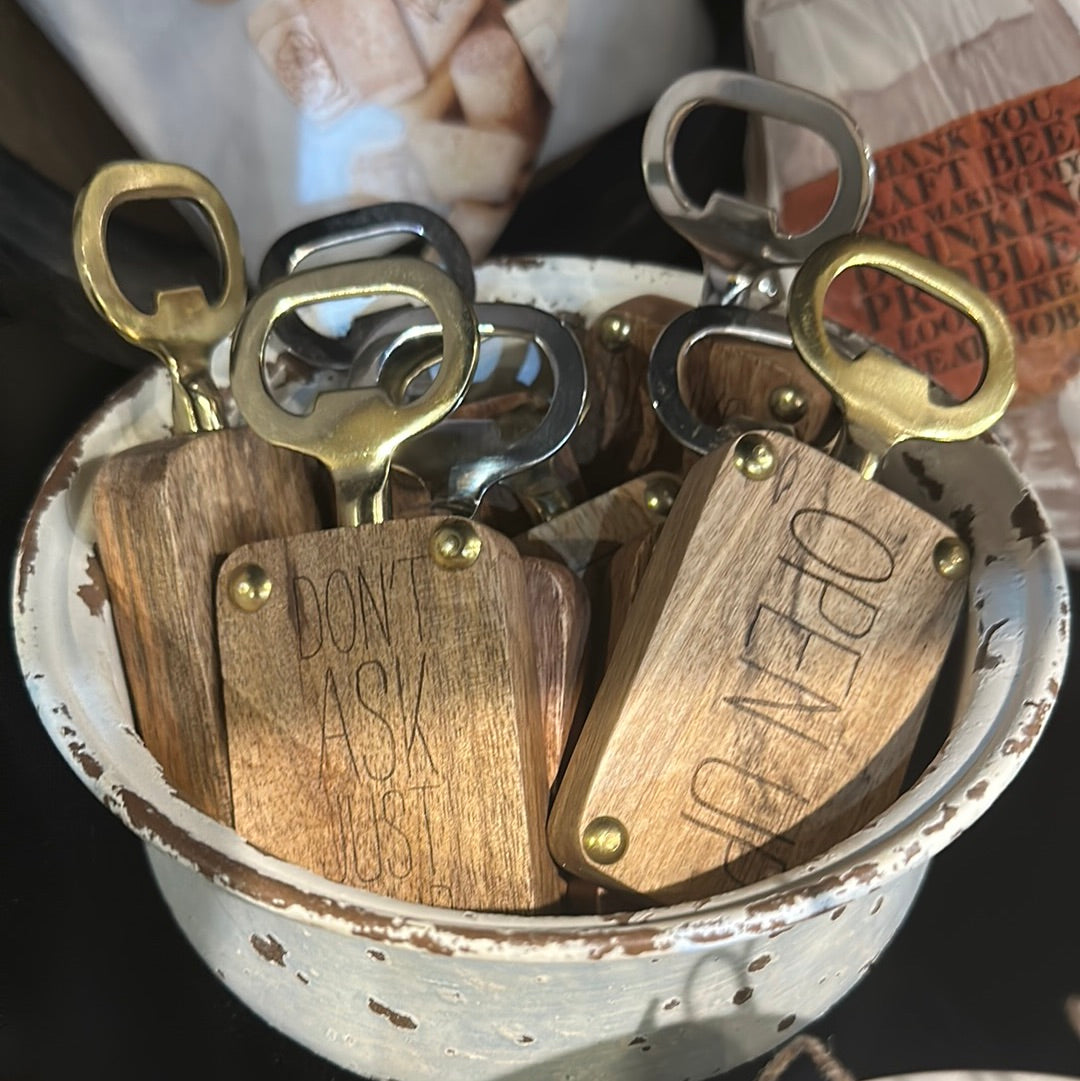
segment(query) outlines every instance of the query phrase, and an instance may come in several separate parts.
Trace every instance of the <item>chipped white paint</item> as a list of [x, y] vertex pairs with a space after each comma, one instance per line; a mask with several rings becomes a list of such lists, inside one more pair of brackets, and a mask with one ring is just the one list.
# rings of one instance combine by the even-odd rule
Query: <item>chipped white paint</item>
[[[913, 446], [896, 455], [886, 471], [888, 482], [975, 541], [968, 625], [955, 672], [959, 693], [950, 737], [925, 775], [873, 824], [806, 866], [713, 900], [614, 917], [508, 917], [424, 908], [334, 884], [249, 848], [234, 832], [196, 812], [168, 789], [155, 762], [134, 734], [108, 607], [87, 602], [93, 527], [86, 504], [90, 480], [103, 455], [163, 433], [169, 415], [166, 381], [156, 372], [140, 378], [87, 424], [48, 480], [29, 520], [16, 569], [15, 627], [24, 674], [44, 725], [75, 771], [146, 842], [152, 870], [180, 925], [213, 971], [258, 1014], [309, 1048], [367, 1077], [492, 1079], [625, 1077], [629, 1081], [708, 1077], [766, 1051], [819, 1015], [850, 989], [890, 939], [911, 904], [932, 855], [956, 838], [1003, 791], [1031, 750], [1054, 700], [1067, 652], [1067, 585], [1056, 545], [1038, 530], [1038, 510], [1000, 448], [984, 440], [960, 447]], [[616, 300], [651, 291], [694, 302], [700, 279], [678, 272], [579, 259], [550, 259], [480, 268], [480, 296], [596, 315]]]

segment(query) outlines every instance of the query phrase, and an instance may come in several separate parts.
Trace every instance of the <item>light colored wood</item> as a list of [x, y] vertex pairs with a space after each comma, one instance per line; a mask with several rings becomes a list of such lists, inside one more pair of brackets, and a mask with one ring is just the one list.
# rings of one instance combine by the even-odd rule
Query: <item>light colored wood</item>
[[732, 336], [716, 335], [696, 343], [688, 350], [678, 373], [680, 393], [695, 416], [706, 423], [717, 426], [729, 419], [744, 418], [758, 424], [771, 425], [777, 421], [770, 408], [770, 395], [780, 387], [791, 387], [801, 392], [807, 401], [807, 411], [803, 418], [792, 425], [793, 432], [801, 441], [811, 443], [817, 441], [837, 417], [831, 393], [811, 372], [795, 351]]
[[203, 812], [227, 824], [232, 822], [228, 767], [214, 625], [214, 581], [220, 559], [242, 543], [276, 535], [310, 531], [319, 525], [308, 459], [270, 446], [245, 428], [138, 446], [106, 460], [97, 476], [93, 493], [98, 553], [108, 585], [112, 613], [139, 733], [176, 792]]
[[559, 772], [582, 686], [584, 654], [589, 625], [589, 598], [582, 581], [564, 566], [549, 560], [526, 557], [523, 562], [538, 674], [541, 724], [546, 752], [547, 780], [549, 788], [553, 785]]
[[560, 562], [582, 579], [589, 599], [590, 625], [582, 671], [582, 683], [578, 698], [578, 715], [572, 725], [564, 755], [572, 750], [584, 714], [589, 708], [604, 671], [608, 648], [611, 601], [610, 562], [625, 545], [634, 543], [664, 521], [664, 515], [648, 507], [647, 494], [657, 481], [667, 486], [680, 483], [669, 473], [656, 472], [632, 479], [603, 494], [580, 504], [549, 521], [533, 527], [515, 539], [522, 554]]
[[[219, 575], [218, 619], [236, 830], [258, 847], [338, 881], [402, 899], [458, 908], [510, 911], [541, 910], [557, 902], [561, 886], [543, 841], [548, 800], [533, 647], [523, 564], [509, 539], [475, 524], [483, 546], [475, 564], [455, 571], [434, 564], [428, 550], [433, 530], [446, 519], [425, 518], [329, 531], [248, 545], [231, 555]], [[231, 571], [247, 562], [262, 566], [274, 584], [268, 601], [255, 613], [240, 611], [227, 596]]]
[[[749, 481], [735, 468], [730, 450], [709, 454], [691, 471], [661, 535], [554, 803], [548, 839], [557, 860], [573, 873], [669, 902], [700, 897], [755, 881], [820, 853], [867, 820], [866, 810], [892, 800], [912, 747], [923, 699], [935, 678], [956, 624], [965, 584], [939, 576], [932, 555], [936, 543], [952, 534], [931, 516], [837, 462], [789, 438], [771, 434], [780, 464], [769, 480]], [[603, 868], [585, 857], [580, 839], [589, 822], [610, 815], [624, 824], [629, 844], [620, 860]]]
[[581, 577], [591, 572], [606, 574], [607, 567], [614, 553], [625, 544], [639, 538], [663, 520], [663, 516], [647, 506], [646, 493], [655, 481], [669, 475], [657, 472], [635, 478], [578, 505], [549, 521], [534, 526], [514, 539], [522, 554], [557, 560]]
[[662, 526], [657, 524], [650, 531], [616, 551], [611, 560], [608, 573], [610, 603], [605, 666], [609, 663], [626, 620], [631, 605], [643, 578], [659, 537]]
[[[688, 309], [686, 305], [665, 297], [647, 295], [634, 298], [614, 306], [594, 321], [584, 335], [583, 348], [588, 380], [588, 409], [569, 443], [589, 492], [595, 495], [606, 491], [641, 473], [654, 470], [678, 470], [683, 459], [682, 448], [660, 423], [651, 404], [647, 380], [649, 356], [655, 340], [670, 321]], [[617, 319], [627, 327], [627, 338], [615, 346], [605, 339], [604, 326], [609, 319]]]

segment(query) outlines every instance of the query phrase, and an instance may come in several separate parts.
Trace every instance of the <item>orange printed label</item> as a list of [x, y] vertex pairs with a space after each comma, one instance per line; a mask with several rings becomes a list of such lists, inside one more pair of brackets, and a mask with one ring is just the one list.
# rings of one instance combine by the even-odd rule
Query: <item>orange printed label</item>
[[[1080, 82], [1080, 78], [955, 120], [922, 136], [875, 153], [877, 171], [872, 208], [864, 232], [894, 240], [959, 271], [995, 299], [1012, 320], [1018, 349], [1020, 395], [1029, 399], [1057, 391], [1080, 367]], [[860, 269], [843, 275], [828, 293], [827, 313], [842, 324], [865, 331], [961, 397], [971, 392], [981, 370], [982, 352], [976, 330], [967, 320], [885, 274]], [[783, 214], [786, 227], [800, 232], [823, 218], [837, 184], [834, 173], [786, 193]]]

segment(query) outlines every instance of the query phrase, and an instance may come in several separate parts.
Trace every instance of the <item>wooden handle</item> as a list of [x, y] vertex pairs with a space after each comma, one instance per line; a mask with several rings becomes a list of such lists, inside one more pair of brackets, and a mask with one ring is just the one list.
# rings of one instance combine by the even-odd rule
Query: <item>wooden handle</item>
[[637, 593], [659, 538], [662, 526], [658, 524], [634, 541], [627, 543], [615, 553], [610, 561], [608, 574], [610, 603], [606, 648], [605, 667], [609, 664], [626, 621], [632, 603]]
[[[913, 745], [919, 710], [947, 649], [964, 593], [964, 580], [944, 576], [958, 540], [934, 518], [832, 459], [782, 435], [758, 433], [703, 458], [690, 473], [661, 535], [555, 800], [549, 827], [550, 849], [570, 872], [669, 902], [696, 898], [752, 882], [815, 856], [868, 820], [868, 810], [892, 799]], [[770, 473], [745, 441], [764, 439], [774, 467]]]
[[[530, 616], [522, 562], [509, 539], [461, 519], [417, 518], [262, 542], [233, 552], [219, 575], [218, 619], [236, 830], [256, 846], [332, 879], [405, 900], [460, 908], [523, 912], [554, 906], [562, 889], [543, 840], [548, 799]], [[234, 590], [247, 576], [272, 583], [267, 600], [253, 611], [237, 606]], [[479, 542], [477, 558], [453, 554], [453, 539]]]
[[106, 461], [96, 479], [93, 498], [99, 556], [108, 584], [113, 618], [140, 736], [163, 768], [165, 778], [181, 796], [205, 813], [227, 824], [233, 821], [214, 625], [214, 581], [220, 559], [242, 543], [278, 535], [311, 531], [319, 524], [307, 460], [270, 446], [244, 428], [136, 447]]
[[599, 494], [637, 475], [652, 470], [675, 470], [682, 458], [680, 446], [660, 424], [652, 407], [648, 387], [648, 359], [654, 342], [668, 322], [686, 310], [688, 306], [662, 296], [641, 296], [612, 307], [593, 323], [586, 333], [583, 346], [588, 378], [588, 408], [569, 444], [590, 494]]
[[664, 520], [679, 484], [678, 478], [665, 473], [657, 472], [635, 478], [578, 505], [549, 521], [534, 526], [514, 539], [521, 553], [559, 561], [577, 575], [583, 576], [594, 570], [606, 575], [607, 565], [614, 553], [626, 543], [636, 540]]
[[559, 772], [582, 686], [583, 660], [589, 624], [589, 596], [580, 579], [562, 565], [549, 560], [526, 557], [523, 562], [537, 668], [540, 703], [540, 719], [546, 754], [547, 780], [549, 788], [553, 785]]
[[[795, 435], [803, 442], [814, 443], [836, 422], [837, 412], [831, 393], [813, 374], [795, 351], [735, 336], [716, 335], [696, 343], [689, 349], [679, 372], [679, 391], [694, 416], [707, 424], [718, 427], [728, 420], [743, 417], [759, 424], [790, 423]], [[798, 400], [789, 396], [778, 402], [775, 396], [784, 391], [794, 392]]]

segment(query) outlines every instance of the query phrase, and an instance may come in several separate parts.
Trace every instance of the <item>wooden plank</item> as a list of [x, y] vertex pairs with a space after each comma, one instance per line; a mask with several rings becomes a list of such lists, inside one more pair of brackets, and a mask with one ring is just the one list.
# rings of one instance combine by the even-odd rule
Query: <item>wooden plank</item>
[[538, 672], [538, 686], [540, 701], [540, 718], [546, 754], [547, 781], [549, 788], [554, 784], [560, 769], [582, 687], [584, 653], [589, 626], [589, 597], [582, 581], [563, 565], [545, 559], [525, 558], [523, 562]]
[[[599, 495], [635, 476], [653, 470], [677, 470], [683, 459], [683, 449], [660, 423], [652, 406], [647, 383], [649, 354], [656, 339], [668, 323], [688, 307], [670, 298], [646, 295], [615, 305], [592, 323], [582, 341], [588, 381], [588, 407], [569, 444], [590, 494]], [[623, 328], [622, 334], [611, 335], [608, 329], [613, 321]]]
[[631, 607], [658, 541], [662, 526], [657, 524], [648, 532], [619, 549], [611, 559], [608, 572], [610, 605], [606, 651], [606, 664], [609, 664]]
[[696, 418], [718, 427], [726, 420], [744, 418], [754, 423], [769, 425], [782, 419], [773, 413], [770, 402], [773, 391], [786, 387], [799, 391], [806, 403], [806, 414], [792, 424], [792, 431], [802, 442], [813, 443], [836, 427], [837, 414], [831, 393], [813, 374], [793, 349], [785, 349], [732, 335], [715, 335], [692, 345], [679, 369], [679, 391]]
[[[464, 569], [439, 566], [428, 551], [433, 532], [445, 519], [420, 518], [275, 540], [244, 547], [230, 556], [219, 575], [218, 618], [236, 829], [256, 846], [332, 879], [401, 899], [461, 908], [507, 911], [539, 911], [556, 903], [562, 888], [543, 840], [548, 801], [534, 650], [522, 560], [508, 539], [478, 524], [472, 527], [483, 543], [477, 560]], [[228, 584], [235, 569], [250, 563], [260, 565], [274, 584], [267, 602], [255, 612], [242, 611], [230, 600]]]
[[[912, 747], [923, 702], [949, 646], [965, 587], [938, 574], [933, 556], [936, 543], [953, 535], [931, 516], [826, 456], [783, 436], [770, 434], [779, 465], [769, 479], [751, 481], [735, 467], [733, 450], [709, 454], [691, 471], [663, 530], [555, 800], [548, 833], [552, 853], [570, 872], [669, 902], [695, 898], [743, 885], [802, 862], [848, 835], [894, 796]], [[590, 824], [604, 815], [621, 822], [627, 842], [621, 857], [604, 866], [589, 858], [582, 839]]]
[[647, 498], [658, 482], [678, 484], [678, 479], [668, 474], [657, 472], [634, 478], [580, 504], [546, 522], [536, 525], [514, 539], [522, 554], [558, 560], [580, 577], [591, 571], [606, 571], [607, 564], [621, 546], [642, 536], [663, 520], [664, 514], [649, 506]]
[[179, 795], [207, 814], [226, 823], [233, 821], [215, 634], [214, 589], [216, 570], [226, 554], [247, 541], [315, 529], [319, 523], [307, 458], [269, 446], [247, 429], [209, 433], [132, 448], [106, 461], [96, 479], [93, 494], [98, 553], [108, 585], [112, 612], [139, 733]]

